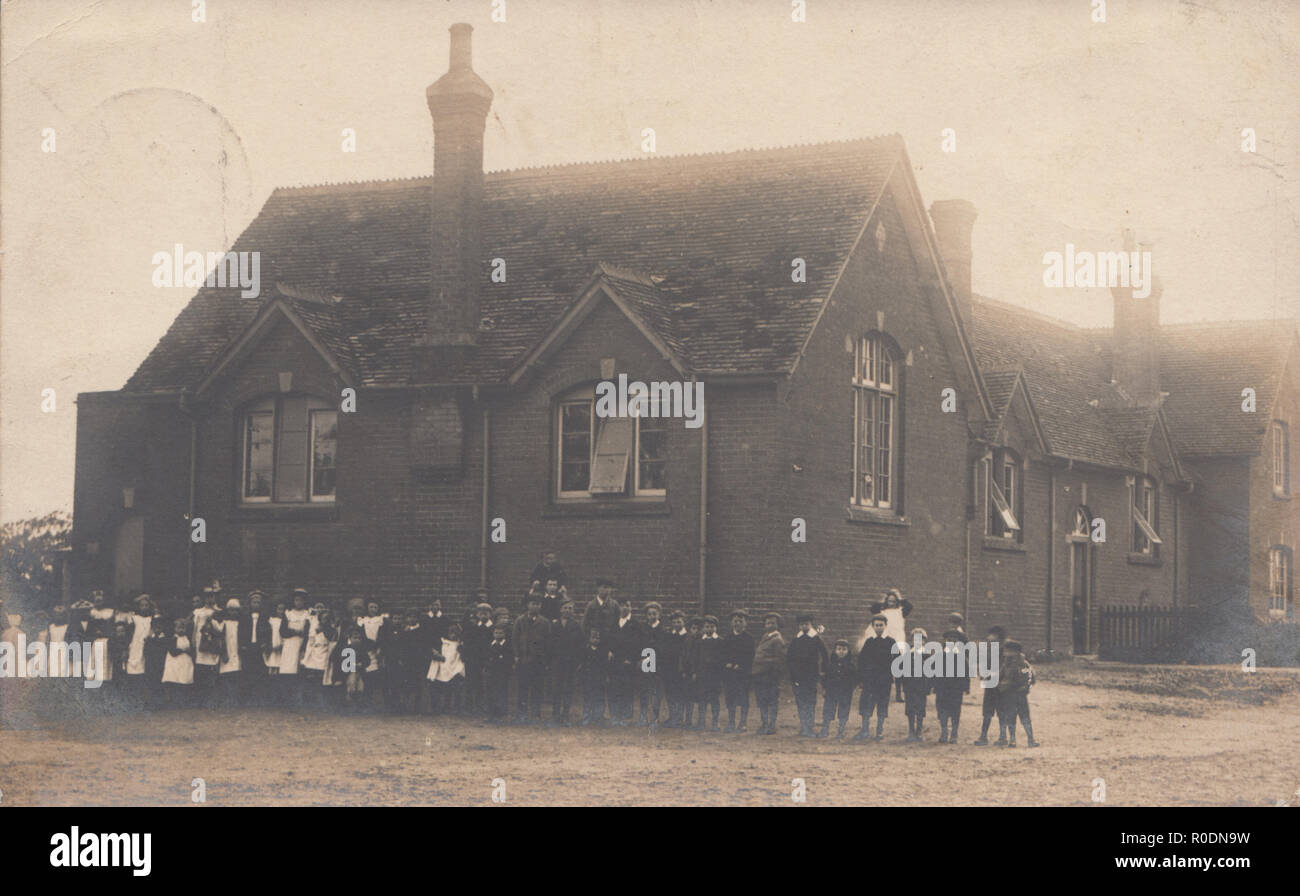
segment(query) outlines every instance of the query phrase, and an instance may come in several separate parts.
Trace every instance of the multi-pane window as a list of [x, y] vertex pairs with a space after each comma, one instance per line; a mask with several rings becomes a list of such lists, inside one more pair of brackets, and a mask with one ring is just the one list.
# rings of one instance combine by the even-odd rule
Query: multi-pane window
[[896, 507], [899, 463], [898, 450], [898, 419], [899, 397], [897, 359], [882, 335], [874, 334], [859, 339], [855, 346], [853, 372], [851, 382], [853, 393], [852, 504], [888, 509]]
[[596, 414], [593, 390], [584, 390], [582, 394], [562, 401], [557, 406], [557, 492], [560, 499], [608, 495], [654, 497], [666, 495], [667, 451], [667, 422], [662, 416], [601, 417]]
[[1291, 591], [1291, 552], [1287, 547], [1275, 546], [1269, 552], [1270, 601], [1269, 606], [1269, 614], [1271, 618], [1285, 618], [1290, 607]]
[[241, 502], [249, 504], [331, 502], [336, 498], [337, 411], [324, 402], [304, 395], [285, 395], [262, 400], [246, 409], [242, 418]]
[[992, 454], [986, 468], [988, 472], [987, 530], [990, 535], [1020, 541], [1022, 530], [1019, 520], [1021, 504], [1022, 478], [1019, 458], [1008, 449], [1000, 449]]
[[1288, 433], [1286, 424], [1280, 421], [1274, 421], [1270, 428], [1271, 444], [1273, 489], [1275, 493], [1283, 495], [1289, 494], [1289, 454]]
[[1140, 477], [1135, 481], [1133, 489], [1132, 522], [1132, 552], [1151, 555], [1156, 554], [1156, 546], [1163, 544], [1156, 531], [1158, 506], [1155, 480], [1148, 477]]

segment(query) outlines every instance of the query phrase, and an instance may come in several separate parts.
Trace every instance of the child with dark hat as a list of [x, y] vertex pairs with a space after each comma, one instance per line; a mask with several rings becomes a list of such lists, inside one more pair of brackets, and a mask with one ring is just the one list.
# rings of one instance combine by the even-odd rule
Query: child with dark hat
[[935, 703], [941, 730], [939, 742], [956, 744], [964, 694], [969, 692], [970, 676], [965, 664], [966, 644], [970, 642], [964, 631], [964, 619], [960, 613], [952, 613], [949, 618], [949, 627], [942, 635], [944, 655], [943, 675], [934, 681]]
[[[744, 609], [734, 609], [731, 614], [731, 632], [723, 641], [723, 660], [722, 681], [728, 716], [726, 731], [745, 731], [747, 724], [751, 672], [755, 649], [755, 639], [747, 632], [748, 614]], [[739, 713], [739, 725], [735, 724]]]
[[857, 670], [847, 639], [839, 639], [835, 642], [833, 651], [828, 658], [822, 680], [824, 691], [823, 722], [819, 737], [828, 737], [831, 721], [838, 720], [837, 739], [842, 739], [849, 719], [852, 694], [857, 684]]
[[755, 734], [766, 735], [775, 734], [779, 703], [779, 689], [781, 673], [786, 664], [787, 647], [780, 631], [782, 616], [774, 611], [764, 614], [764, 633], [756, 642], [754, 658], [751, 670], [751, 678], [760, 715], [761, 725]]
[[1007, 746], [1013, 749], [1016, 745], [1016, 722], [1018, 717], [1024, 727], [1028, 746], [1038, 748], [1039, 744], [1034, 738], [1028, 703], [1028, 694], [1034, 680], [1033, 670], [1023, 654], [1023, 648], [1019, 641], [1007, 640], [1004, 645], [998, 685], [1000, 718], [1007, 731]]
[[814, 732], [817, 691], [827, 659], [827, 652], [818, 632], [813, 627], [814, 618], [812, 614], [804, 612], [795, 617], [800, 629], [788, 646], [788, 663], [800, 724], [799, 737], [814, 737]]
[[668, 708], [668, 718], [667, 727], [682, 727], [687, 691], [685, 681], [682, 674], [682, 661], [685, 647], [689, 636], [685, 623], [685, 614], [680, 611], [674, 611], [669, 614], [669, 629], [658, 642], [657, 667], [662, 678], [664, 694]]
[[[980, 736], [973, 744], [982, 746], [988, 744], [987, 734], [993, 718], [998, 714], [999, 694], [996, 686], [983, 678], [980, 683], [983, 690], [982, 711], [982, 726]], [[1005, 629], [999, 625], [989, 626], [986, 640], [989, 645], [989, 654], [993, 662], [1001, 664], [1001, 644], [1006, 638]], [[996, 744], [1000, 746], [1006, 744], [1006, 726], [999, 717], [999, 737]]]

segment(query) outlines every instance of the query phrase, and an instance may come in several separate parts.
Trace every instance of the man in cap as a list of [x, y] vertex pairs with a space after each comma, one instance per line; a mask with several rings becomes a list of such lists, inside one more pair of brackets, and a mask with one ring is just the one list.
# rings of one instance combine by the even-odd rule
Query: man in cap
[[592, 629], [600, 630], [605, 648], [609, 648], [608, 639], [609, 632], [617, 623], [620, 617], [619, 604], [613, 597], [615, 586], [612, 580], [606, 577], [598, 577], [596, 581], [597, 594], [587, 605], [582, 622], [584, 634], [589, 634]]

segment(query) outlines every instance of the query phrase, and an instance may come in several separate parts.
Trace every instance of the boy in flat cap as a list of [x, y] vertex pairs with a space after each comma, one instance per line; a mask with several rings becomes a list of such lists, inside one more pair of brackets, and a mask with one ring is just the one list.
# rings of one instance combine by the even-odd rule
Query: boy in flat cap
[[825, 693], [823, 711], [823, 722], [819, 737], [828, 738], [831, 721], [838, 719], [838, 729], [837, 738], [842, 739], [849, 719], [852, 694], [857, 682], [857, 672], [848, 641], [844, 639], [838, 639], [827, 662], [822, 680]]
[[663, 688], [663, 671], [660, 667], [661, 646], [667, 635], [667, 630], [662, 621], [663, 607], [658, 601], [650, 601], [645, 608], [646, 621], [641, 627], [641, 652], [636, 679], [636, 688], [639, 710], [637, 726], [657, 727], [660, 716], [661, 696]]
[[702, 729], [706, 727], [705, 708], [710, 708], [712, 713], [712, 731], [719, 731], [721, 675], [723, 663], [722, 642], [717, 632], [718, 620], [716, 616], [707, 615], [702, 618], [702, 631], [695, 643], [695, 651], [691, 664], [698, 712], [697, 729]]
[[800, 613], [797, 617], [799, 631], [788, 646], [788, 662], [800, 723], [799, 737], [814, 737], [817, 690], [828, 658], [826, 648], [818, 633], [813, 627], [813, 616], [809, 613]]
[[593, 628], [601, 631], [602, 638], [608, 648], [608, 634], [617, 623], [620, 616], [618, 603], [613, 596], [615, 588], [613, 581], [605, 577], [598, 577], [596, 581], [597, 595], [587, 604], [582, 621], [584, 634], [589, 634]]
[[1008, 738], [1006, 746], [1013, 749], [1016, 745], [1016, 723], [1018, 718], [1024, 726], [1028, 747], [1038, 747], [1039, 743], [1034, 738], [1029, 712], [1028, 693], [1034, 681], [1033, 671], [1023, 654], [1023, 648], [1019, 641], [1007, 640], [1003, 646], [999, 681], [996, 689], [999, 694], [999, 716], [1006, 728]]
[[611, 661], [608, 685], [610, 713], [614, 725], [622, 727], [631, 724], [633, 715], [633, 703], [643, 643], [643, 629], [632, 616], [632, 604], [625, 601], [619, 608], [619, 619], [608, 633], [606, 645], [610, 651]]
[[656, 663], [663, 684], [664, 694], [668, 708], [668, 718], [667, 727], [681, 727], [683, 723], [683, 716], [686, 698], [686, 684], [682, 674], [682, 661], [689, 634], [685, 624], [685, 615], [680, 611], [673, 611], [669, 616], [669, 629], [659, 641]]
[[[996, 687], [985, 680], [981, 680], [981, 687], [983, 691], [982, 710], [982, 726], [979, 738], [972, 743], [982, 746], [988, 744], [987, 734], [993, 718], [998, 714], [999, 692]], [[989, 653], [1000, 666], [1001, 660], [1001, 643], [1006, 640], [1006, 631], [1001, 625], [993, 625], [988, 628], [986, 640], [989, 645]], [[1006, 728], [1001, 718], [999, 718], [1000, 733], [996, 745], [1000, 746], [1006, 744]]]
[[756, 734], [765, 735], [775, 734], [779, 702], [779, 688], [781, 673], [786, 664], [787, 646], [780, 632], [781, 618], [780, 613], [770, 612], [764, 615], [764, 633], [756, 643], [751, 675], [761, 722]]
[[578, 670], [582, 660], [586, 640], [575, 614], [575, 602], [565, 597], [561, 605], [559, 621], [552, 626], [554, 681], [553, 720], [556, 724], [568, 725]]
[[[969, 640], [964, 631], [964, 620], [960, 613], [952, 613], [949, 618], [949, 627], [943, 632], [944, 674], [934, 681], [935, 703], [941, 731], [939, 742], [956, 744], [964, 694], [969, 692], [970, 679], [969, 671], [965, 666], [965, 646]], [[960, 669], [958, 663], [960, 657]]]
[[893, 679], [892, 668], [893, 659], [897, 653], [896, 642], [886, 634], [887, 618], [878, 612], [872, 618], [872, 634], [864, 643], [858, 657], [858, 671], [862, 689], [859, 708], [862, 718], [862, 726], [855, 740], [867, 740], [870, 736], [870, 719], [873, 713], [876, 717], [875, 741], [883, 740], [883, 724], [887, 716]]
[[466, 670], [466, 708], [472, 714], [486, 714], [486, 673], [488, 646], [493, 638], [492, 605], [486, 601], [487, 589], [479, 589], [476, 595], [477, 600], [471, 617], [463, 628], [462, 639], [462, 655]]
[[[724, 694], [728, 712], [726, 731], [746, 731], [749, 702], [750, 679], [755, 649], [755, 639], [747, 632], [748, 614], [744, 609], [734, 609], [731, 614], [731, 632], [723, 641], [723, 664], [722, 677]], [[739, 711], [739, 727], [735, 723]]]

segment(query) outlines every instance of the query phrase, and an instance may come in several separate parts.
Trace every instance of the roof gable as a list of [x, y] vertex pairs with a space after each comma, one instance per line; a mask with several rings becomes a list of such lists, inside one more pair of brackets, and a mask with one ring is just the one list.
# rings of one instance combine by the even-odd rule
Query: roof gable
[[[674, 348], [683, 364], [701, 373], [789, 372], [902, 146], [899, 137], [886, 137], [812, 146], [563, 166], [486, 174], [484, 187], [481, 316], [486, 320], [473, 358], [454, 373], [454, 382], [499, 383], [551, 332], [600, 263], [656, 274], [656, 295], [649, 300], [682, 336]], [[407, 180], [276, 190], [231, 250], [261, 252], [262, 281], [280, 281], [343, 297], [331, 311], [355, 361], [357, 380], [362, 385], [409, 383], [416, 364], [430, 286], [429, 228], [431, 177]], [[193, 388], [221, 352], [256, 316], [262, 301], [240, 297], [238, 289], [202, 288], [126, 384], [130, 392]], [[797, 256], [807, 260], [807, 283], [792, 282], [790, 263]], [[506, 282], [491, 280], [492, 258], [506, 261]], [[644, 321], [656, 316], [648, 307], [639, 308]], [[654, 330], [667, 339], [670, 328], [659, 326]]]

